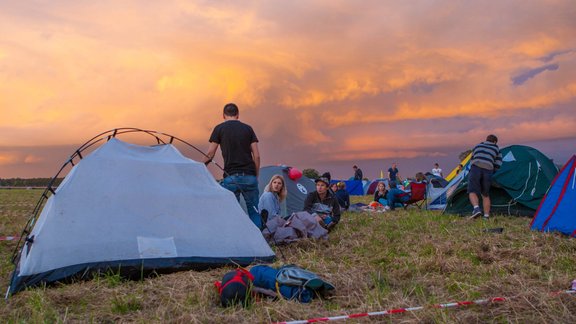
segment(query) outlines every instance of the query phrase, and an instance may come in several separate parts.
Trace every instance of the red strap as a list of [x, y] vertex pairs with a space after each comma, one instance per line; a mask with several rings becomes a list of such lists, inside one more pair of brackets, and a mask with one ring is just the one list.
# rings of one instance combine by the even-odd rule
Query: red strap
[[231, 283], [236, 282], [240, 283], [244, 286], [247, 286], [246, 285], [243, 279], [242, 281], [243, 276], [247, 276], [250, 281], [254, 281], [254, 277], [248, 270], [241, 268], [240, 268], [236, 270], [236, 275], [230, 280], [223, 285], [219, 282], [214, 282], [215, 286], [218, 290], [219, 294], [221, 294], [223, 289], [228, 285]]

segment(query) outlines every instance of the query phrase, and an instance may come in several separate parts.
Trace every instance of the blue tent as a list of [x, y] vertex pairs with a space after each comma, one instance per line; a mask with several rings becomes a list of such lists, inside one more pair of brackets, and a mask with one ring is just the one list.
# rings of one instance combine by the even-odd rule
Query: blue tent
[[346, 186], [346, 190], [349, 194], [350, 195], [357, 195], [361, 196], [364, 195], [363, 182], [360, 180], [331, 180], [331, 184], [340, 182], [344, 182]]
[[576, 234], [576, 175], [575, 171], [576, 167], [576, 155], [574, 155], [566, 164], [553, 180], [549, 191], [542, 201], [531, 223], [531, 228], [542, 231], [557, 231], [575, 238]]

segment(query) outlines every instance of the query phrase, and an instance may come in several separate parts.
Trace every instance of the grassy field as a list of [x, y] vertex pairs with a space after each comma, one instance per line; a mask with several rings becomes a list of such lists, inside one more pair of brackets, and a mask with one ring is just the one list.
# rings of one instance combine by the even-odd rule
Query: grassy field
[[[232, 268], [222, 268], [203, 272], [187, 271], [136, 281], [126, 281], [114, 275], [106, 275], [90, 281], [32, 289], [19, 293], [0, 306], [0, 317], [5, 322], [148, 322], [254, 323], [304, 319], [323, 316], [331, 316], [457, 301], [475, 300], [499, 296], [510, 297], [509, 301], [487, 305], [445, 309], [427, 307], [421, 311], [377, 317], [373, 321], [408, 322], [496, 322], [534, 323], [551, 322], [576, 323], [576, 296], [550, 293], [567, 289], [576, 275], [576, 240], [554, 234], [545, 234], [529, 230], [529, 218], [496, 216], [486, 222], [481, 220], [470, 221], [460, 217], [441, 215], [437, 212], [410, 209], [384, 213], [344, 213], [341, 222], [326, 241], [305, 241], [282, 247], [286, 260], [278, 260], [273, 266], [294, 263], [320, 274], [336, 286], [336, 292], [328, 298], [307, 304], [285, 301], [258, 300], [247, 308], [221, 308], [213, 284]], [[38, 190], [0, 190], [0, 236], [19, 234], [42, 191]], [[1, 262], [0, 267], [0, 290], [6, 291], [12, 266], [9, 259], [16, 242], [4, 241], [0, 243]], [[484, 232], [484, 228], [504, 228], [503, 233]], [[369, 201], [369, 197], [361, 197], [352, 202]], [[356, 322], [371, 321], [359, 318]]]

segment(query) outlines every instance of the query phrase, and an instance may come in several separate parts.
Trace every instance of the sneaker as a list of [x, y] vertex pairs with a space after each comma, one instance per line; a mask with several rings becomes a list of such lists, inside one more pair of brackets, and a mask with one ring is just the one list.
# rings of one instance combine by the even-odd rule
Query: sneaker
[[490, 215], [485, 214], [482, 216], [482, 219], [486, 221], [487, 219], [488, 221], [490, 217], [488, 216]]
[[471, 214], [470, 219], [474, 219], [481, 215], [482, 215], [482, 213], [479, 207], [475, 207], [473, 210], [472, 215]]

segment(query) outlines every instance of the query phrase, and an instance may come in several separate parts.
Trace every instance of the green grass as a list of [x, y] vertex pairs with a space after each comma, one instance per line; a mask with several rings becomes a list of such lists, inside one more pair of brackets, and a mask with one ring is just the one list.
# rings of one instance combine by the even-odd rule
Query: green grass
[[[92, 280], [31, 289], [17, 294], [0, 307], [0, 318], [9, 323], [38, 322], [269, 322], [366, 312], [455, 301], [472, 300], [501, 296], [513, 298], [503, 303], [447, 309], [428, 308], [418, 312], [380, 317], [377, 321], [404, 322], [516, 322], [520, 323], [551, 322], [576, 322], [576, 296], [549, 294], [567, 288], [576, 275], [576, 240], [558, 235], [529, 231], [530, 219], [497, 215], [488, 221], [466, 219], [423, 210], [411, 209], [384, 213], [344, 213], [341, 222], [326, 241], [302, 241], [274, 249], [282, 249], [287, 260], [278, 260], [273, 266], [294, 263], [318, 273], [337, 286], [331, 297], [306, 304], [282, 300], [258, 299], [248, 307], [221, 308], [213, 283], [232, 268], [224, 268], [200, 272], [186, 271], [134, 281], [125, 280], [113, 272], [103, 273]], [[19, 234], [41, 193], [37, 190], [0, 190], [0, 235]], [[0, 288], [5, 291], [12, 268], [9, 259], [15, 242], [0, 242], [0, 273], [2, 277]], [[485, 233], [484, 228], [504, 227], [504, 233]], [[369, 201], [369, 197], [355, 197], [353, 202]]]

